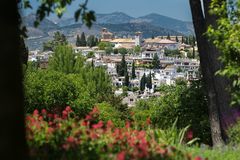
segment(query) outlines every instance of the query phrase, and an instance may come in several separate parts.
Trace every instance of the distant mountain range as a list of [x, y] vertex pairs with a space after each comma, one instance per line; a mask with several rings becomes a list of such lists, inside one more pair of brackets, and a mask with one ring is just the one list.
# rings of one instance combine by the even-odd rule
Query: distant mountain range
[[108, 28], [109, 31], [115, 33], [113, 34], [119, 37], [126, 36], [132, 36], [135, 32], [140, 31], [143, 33], [143, 37], [146, 38], [154, 36], [171, 34], [169, 35], [186, 35], [193, 34], [193, 26], [191, 22], [187, 22], [175, 19], [157, 14], [151, 14], [137, 18], [132, 17], [124, 13], [120, 12], [116, 12], [108, 14], [96, 14], [97, 22], [89, 29], [79, 21], [76, 23], [74, 18], [52, 19], [47, 18], [43, 20], [38, 28], [33, 28], [33, 24], [35, 17], [34, 13], [22, 18], [24, 23], [28, 29], [28, 35], [29, 37], [26, 42], [30, 50], [42, 47], [42, 42], [49, 40], [52, 36], [54, 32], [58, 30], [64, 33], [68, 38], [70, 42], [74, 43], [77, 34], [84, 32], [88, 35], [91, 34], [98, 35], [103, 27]]

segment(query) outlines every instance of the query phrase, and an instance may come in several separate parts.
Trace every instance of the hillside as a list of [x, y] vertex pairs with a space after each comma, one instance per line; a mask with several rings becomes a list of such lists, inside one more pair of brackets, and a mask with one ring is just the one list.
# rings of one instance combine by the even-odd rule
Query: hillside
[[140, 31], [143, 33], [143, 38], [148, 38], [154, 36], [169, 35], [177, 35], [192, 34], [193, 27], [191, 22], [186, 22], [163, 16], [156, 14], [152, 14], [148, 15], [138, 18], [134, 18], [124, 13], [118, 12], [107, 14], [96, 14], [97, 22], [93, 25], [91, 29], [87, 28], [86, 26], [81, 24], [81, 21], [77, 22], [72, 18], [64, 18], [56, 21], [55, 19], [44, 19], [41, 23], [38, 28], [34, 28], [33, 23], [35, 19], [35, 15], [31, 14], [23, 18], [23, 23], [27, 26], [28, 32], [29, 37], [26, 42], [30, 50], [37, 49], [41, 49], [43, 42], [51, 39], [54, 32], [58, 30], [66, 35], [70, 43], [75, 43], [76, 35], [84, 32], [88, 35], [93, 34], [98, 35], [103, 27], [108, 28], [109, 31], [113, 32], [116, 36], [120, 37], [127, 36], [133, 36], [135, 32]]

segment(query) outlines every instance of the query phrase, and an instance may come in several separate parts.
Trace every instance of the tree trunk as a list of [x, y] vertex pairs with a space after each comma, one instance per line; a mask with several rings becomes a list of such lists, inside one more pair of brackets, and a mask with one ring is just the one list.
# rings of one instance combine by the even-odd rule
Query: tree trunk
[[18, 13], [17, 2], [16, 0], [7, 0], [1, 2], [2, 7], [6, 8], [0, 10], [0, 22], [1, 20], [0, 29], [0, 43], [1, 47], [0, 70], [1, 77], [0, 80], [0, 105], [1, 109], [0, 114], [0, 124], [1, 128], [0, 135], [0, 151], [1, 159], [17, 160], [24, 160], [28, 159], [27, 154], [27, 147], [25, 137], [24, 119], [23, 98], [22, 71], [22, 67], [20, 63], [20, 35], [19, 28], [20, 18]]
[[217, 59], [213, 60], [211, 55], [216, 54], [216, 50], [213, 50], [212, 43], [211, 45], [204, 34], [207, 30], [207, 28], [208, 24], [206, 22], [201, 5], [201, 0], [189, 0], [191, 8], [192, 13], [192, 17], [195, 30], [196, 38], [198, 46], [199, 53], [200, 59], [200, 66], [202, 71], [203, 79], [204, 82], [207, 90], [208, 96], [208, 100], [209, 116], [211, 131], [213, 145], [215, 146], [224, 144], [224, 142], [222, 136], [222, 132], [220, 120], [219, 106], [217, 93], [215, 87], [216, 80], [215, 75], [215, 70], [213, 70], [215, 65], [216, 60]]

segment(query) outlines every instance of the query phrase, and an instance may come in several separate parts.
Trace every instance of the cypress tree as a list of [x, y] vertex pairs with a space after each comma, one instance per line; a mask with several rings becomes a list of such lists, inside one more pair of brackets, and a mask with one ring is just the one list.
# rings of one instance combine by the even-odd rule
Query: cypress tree
[[146, 81], [147, 85], [147, 88], [152, 89], [152, 76], [151, 71], [147, 78], [147, 83]]
[[87, 44], [85, 34], [86, 33], [82, 32], [80, 40], [80, 46], [86, 46]]
[[170, 34], [168, 32], [167, 39], [171, 40], [170, 39]]
[[179, 36], [176, 36], [176, 40], [174, 41], [179, 42], [178, 37]]
[[135, 61], [133, 61], [132, 66], [132, 75], [131, 73], [132, 79], [134, 79], [136, 78], [135, 67]]
[[79, 35], [77, 35], [76, 41], [76, 45], [77, 47], [81, 46], [81, 41]]
[[127, 70], [125, 73], [125, 77], [124, 81], [125, 79], [124, 84], [125, 86], [129, 87], [129, 78]]
[[153, 58], [152, 63], [153, 69], [160, 69], [160, 61], [158, 56], [157, 53], [155, 53]]
[[140, 81], [140, 90], [143, 91], [145, 90], [146, 78], [145, 72]]
[[125, 58], [125, 53], [124, 55], [123, 53], [122, 58], [119, 69], [119, 76], [125, 76], [125, 72], [127, 71], [127, 66]]

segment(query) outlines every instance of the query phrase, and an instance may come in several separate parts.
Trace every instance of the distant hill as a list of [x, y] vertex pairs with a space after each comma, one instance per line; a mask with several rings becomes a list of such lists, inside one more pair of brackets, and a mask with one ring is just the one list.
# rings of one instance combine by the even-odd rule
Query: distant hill
[[149, 23], [153, 25], [158, 26], [165, 28], [171, 29], [184, 34], [193, 34], [193, 26], [191, 22], [187, 22], [179, 20], [165, 16], [153, 13], [151, 14], [134, 19], [132, 22], [137, 22], [135, 23], [144, 22]]
[[116, 36], [120, 37], [127, 36], [133, 36], [135, 32], [140, 31], [143, 33], [143, 38], [148, 38], [154, 36], [170, 35], [174, 35], [193, 34], [193, 27], [191, 22], [186, 22], [163, 16], [156, 14], [152, 14], [137, 18], [132, 17], [120, 12], [115, 12], [108, 14], [96, 14], [97, 20], [94, 24], [91, 29], [88, 28], [80, 22], [75, 22], [74, 18], [53, 19], [44, 19], [41, 23], [38, 28], [34, 28], [33, 23], [35, 19], [35, 15], [31, 14], [23, 18], [23, 23], [27, 26], [29, 39], [26, 41], [30, 50], [42, 47], [42, 43], [51, 39], [53, 34], [58, 30], [63, 33], [67, 36], [69, 42], [75, 43], [76, 35], [84, 32], [88, 35], [93, 34], [98, 35], [103, 27], [108, 28], [109, 31], [113, 32]]
[[[153, 13], [148, 15], [137, 18], [132, 17], [124, 13], [120, 12], [112, 12], [114, 13], [104, 14], [96, 14], [97, 22], [95, 23], [100, 24], [117, 24], [130, 23], [128, 24], [135, 23], [146, 23], [159, 27], [163, 28], [167, 28], [183, 34], [189, 35], [194, 33], [193, 26], [191, 22], [187, 22], [179, 20], [165, 16]], [[64, 27], [62, 26], [67, 26], [75, 24], [79, 24], [81, 22], [75, 22], [74, 18], [70, 18], [68, 19], [60, 20], [58, 23], [59, 26]]]

